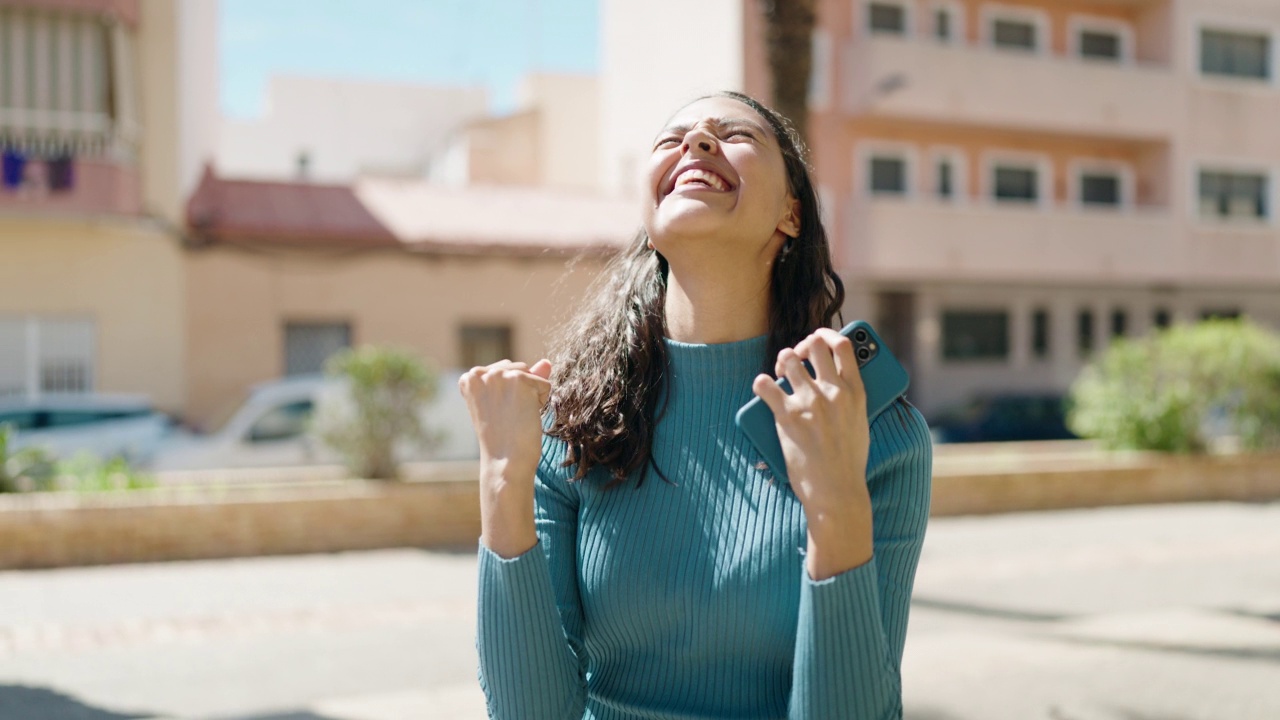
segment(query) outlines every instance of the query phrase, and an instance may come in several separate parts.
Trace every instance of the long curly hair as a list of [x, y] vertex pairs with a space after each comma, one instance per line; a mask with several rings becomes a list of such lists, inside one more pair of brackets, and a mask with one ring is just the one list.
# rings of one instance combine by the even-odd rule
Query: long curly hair
[[[564, 440], [569, 450], [565, 465], [577, 464], [573, 479], [581, 481], [594, 466], [607, 467], [613, 487], [640, 469], [637, 486], [643, 482], [651, 465], [663, 480], [668, 480], [651, 456], [653, 431], [671, 384], [662, 382], [667, 369], [665, 303], [669, 262], [650, 246], [647, 233], [642, 227], [624, 250], [612, 258], [587, 295], [590, 301], [566, 327], [553, 355], [552, 390], [547, 408], [551, 416], [545, 434]], [[800, 205], [800, 234], [787, 242], [772, 266], [768, 342], [760, 371], [772, 376], [778, 351], [793, 346], [820, 327], [830, 327], [845, 298], [843, 283], [833, 269], [827, 235], [821, 221], [818, 196], [812, 182], [803, 140], [788, 119], [747, 95], [726, 90], [707, 97], [728, 97], [751, 107], [769, 123], [782, 151], [790, 192]]]

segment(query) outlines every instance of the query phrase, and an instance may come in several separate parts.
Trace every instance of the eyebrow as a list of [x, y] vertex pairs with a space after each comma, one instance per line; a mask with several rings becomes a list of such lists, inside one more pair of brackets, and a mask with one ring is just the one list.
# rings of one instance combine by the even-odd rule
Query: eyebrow
[[[723, 117], [719, 118], [707, 118], [711, 123], [720, 128], [747, 127], [767, 137], [771, 135], [761, 126], [750, 119], [730, 117]], [[665, 127], [655, 139], [671, 134], [683, 134], [692, 129], [693, 124], [686, 123]]]

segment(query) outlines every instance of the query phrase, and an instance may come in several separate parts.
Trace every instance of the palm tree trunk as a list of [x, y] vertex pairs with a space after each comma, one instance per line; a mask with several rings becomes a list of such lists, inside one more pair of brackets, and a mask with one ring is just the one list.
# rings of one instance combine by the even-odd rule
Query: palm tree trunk
[[815, 6], [817, 0], [759, 0], [766, 23], [766, 39], [772, 82], [773, 106], [792, 121], [803, 137], [806, 133], [808, 116], [808, 93], [812, 59], [812, 34], [816, 19]]

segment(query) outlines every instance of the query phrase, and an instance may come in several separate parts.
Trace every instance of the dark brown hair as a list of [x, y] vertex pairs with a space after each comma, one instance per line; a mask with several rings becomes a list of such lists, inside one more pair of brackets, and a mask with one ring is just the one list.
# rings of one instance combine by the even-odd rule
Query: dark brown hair
[[[642, 484], [650, 464], [665, 481], [666, 477], [652, 460], [651, 445], [661, 397], [668, 360], [663, 340], [666, 334], [665, 301], [668, 262], [658, 251], [649, 248], [647, 232], [642, 228], [625, 249], [612, 259], [587, 295], [589, 303], [567, 327], [553, 357], [552, 391], [548, 408], [552, 419], [545, 433], [565, 441], [569, 448], [566, 465], [577, 463], [574, 479], [582, 479], [594, 466], [606, 467], [615, 485], [639, 469]], [[800, 205], [800, 234], [788, 240], [772, 267], [768, 341], [760, 371], [772, 375], [778, 352], [793, 346], [820, 327], [829, 327], [844, 301], [844, 286], [834, 270], [802, 139], [787, 119], [749, 96], [727, 91], [710, 96], [728, 97], [752, 108], [768, 122], [782, 151], [790, 192]]]

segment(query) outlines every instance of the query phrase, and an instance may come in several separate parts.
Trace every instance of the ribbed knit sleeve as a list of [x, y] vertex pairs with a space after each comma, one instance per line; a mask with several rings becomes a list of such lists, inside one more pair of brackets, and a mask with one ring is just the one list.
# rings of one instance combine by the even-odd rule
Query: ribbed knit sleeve
[[790, 720], [885, 720], [902, 717], [901, 667], [912, 588], [923, 544], [930, 505], [932, 450], [927, 423], [914, 407], [900, 401], [876, 418], [871, 427], [871, 450], [867, 480], [873, 508], [874, 557], [869, 562], [826, 580], [814, 581], [803, 572], [791, 697], [787, 711]]
[[582, 647], [582, 612], [578, 589], [576, 559], [578, 504], [576, 489], [568, 484], [558, 463], [564, 454], [558, 441], [544, 436], [542, 456], [535, 482], [535, 518], [539, 544], [516, 558], [502, 559], [482, 544], [479, 553], [479, 593], [477, 642], [480, 682], [486, 696], [489, 717], [496, 720], [575, 720], [583, 716], [586, 702], [585, 657]]

